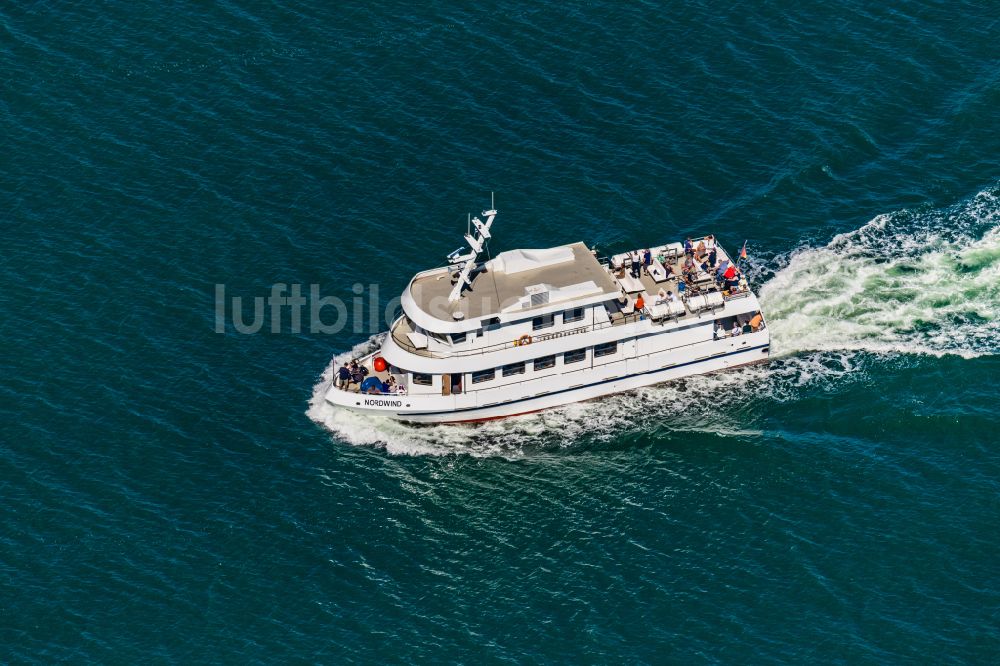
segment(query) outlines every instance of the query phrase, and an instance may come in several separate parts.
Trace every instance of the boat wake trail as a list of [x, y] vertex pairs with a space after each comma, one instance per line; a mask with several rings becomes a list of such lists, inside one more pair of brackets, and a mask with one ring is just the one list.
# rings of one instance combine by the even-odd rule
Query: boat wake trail
[[412, 426], [384, 418], [364, 416], [332, 407], [322, 399], [332, 382], [333, 370], [345, 360], [377, 349], [383, 336], [375, 336], [334, 359], [315, 386], [307, 415], [349, 444], [379, 447], [395, 455], [453, 455], [513, 458], [534, 457], [554, 452], [657, 434], [705, 433], [723, 437], [755, 437], [753, 412], [764, 402], [791, 403], [806, 395], [845, 390], [852, 382], [867, 381], [880, 356], [905, 354], [956, 355], [968, 358], [1000, 352], [1000, 190], [989, 190], [947, 210], [904, 211], [876, 217], [856, 231], [838, 235], [824, 246], [800, 248], [769, 262], [771, 267], [755, 267], [757, 275], [768, 275], [759, 294], [771, 333], [772, 357], [770, 364], [699, 376], [536, 414], [473, 425]]
[[970, 200], [946, 210], [906, 211], [878, 216], [856, 231], [838, 235], [826, 247], [802, 248], [776, 260], [782, 267], [761, 287], [760, 298], [771, 332], [773, 356], [820, 350], [845, 350], [891, 353], [955, 354], [968, 358], [1000, 352], [1000, 197], [997, 191], [983, 191]]

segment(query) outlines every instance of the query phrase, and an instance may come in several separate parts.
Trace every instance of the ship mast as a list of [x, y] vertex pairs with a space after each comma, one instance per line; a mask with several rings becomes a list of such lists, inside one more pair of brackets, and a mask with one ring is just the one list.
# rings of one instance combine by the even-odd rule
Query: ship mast
[[449, 296], [449, 302], [454, 302], [460, 299], [462, 291], [465, 285], [471, 286], [470, 276], [475, 267], [478, 254], [482, 251], [484, 242], [491, 238], [490, 227], [497, 213], [495, 209], [483, 211], [482, 215], [488, 219], [484, 222], [478, 217], [472, 219], [471, 221], [477, 232], [475, 238], [469, 232], [464, 237], [469, 246], [471, 251], [463, 256], [456, 253], [449, 255], [448, 260], [453, 264], [464, 264], [457, 281]]

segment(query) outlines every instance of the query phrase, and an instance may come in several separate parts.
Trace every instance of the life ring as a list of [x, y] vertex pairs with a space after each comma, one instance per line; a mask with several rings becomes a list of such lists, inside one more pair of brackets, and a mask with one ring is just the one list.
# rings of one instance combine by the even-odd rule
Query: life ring
[[529, 334], [525, 334], [520, 337], [517, 341], [516, 346], [524, 346], [532, 344], [532, 338]]

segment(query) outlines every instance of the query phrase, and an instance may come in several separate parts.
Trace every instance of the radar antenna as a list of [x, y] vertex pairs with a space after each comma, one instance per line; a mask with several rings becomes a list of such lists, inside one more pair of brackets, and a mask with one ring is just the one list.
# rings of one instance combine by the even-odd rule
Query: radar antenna
[[448, 256], [448, 260], [453, 264], [464, 264], [457, 281], [449, 296], [449, 303], [459, 300], [465, 285], [471, 286], [470, 276], [475, 267], [478, 254], [483, 250], [483, 245], [491, 236], [489, 229], [498, 211], [492, 209], [483, 211], [482, 215], [488, 219], [484, 222], [478, 217], [472, 218], [471, 222], [478, 234], [474, 237], [469, 232], [465, 236], [465, 240], [470, 248], [470, 252], [460, 256], [457, 251]]

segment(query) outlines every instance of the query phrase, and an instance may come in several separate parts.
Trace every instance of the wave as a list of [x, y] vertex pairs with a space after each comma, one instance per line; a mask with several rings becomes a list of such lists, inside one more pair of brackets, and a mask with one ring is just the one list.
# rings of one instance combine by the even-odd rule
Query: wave
[[775, 261], [783, 266], [760, 288], [760, 299], [772, 334], [772, 354], [782, 355], [821, 350], [847, 350], [889, 353], [955, 354], [967, 358], [1000, 352], [1000, 201], [997, 191], [986, 190], [960, 205], [944, 210], [906, 211], [878, 216], [857, 230], [836, 236], [825, 247], [805, 247]]
[[347, 443], [377, 447], [395, 455], [457, 455], [512, 458], [543, 455], [563, 448], [607, 444], [623, 436], [671, 433], [708, 433], [718, 437], [752, 437], [758, 434], [747, 426], [760, 402], [793, 402], [805, 393], [845, 388], [846, 384], [868, 378], [872, 355], [892, 353], [956, 354], [968, 358], [997, 352], [1000, 332], [997, 314], [1000, 304], [1000, 199], [995, 191], [984, 191], [968, 202], [947, 210], [896, 213], [878, 216], [857, 230], [836, 236], [823, 247], [803, 247], [770, 262], [778, 267], [759, 291], [772, 338], [772, 359], [770, 364], [699, 376], [529, 415], [471, 425], [411, 425], [334, 408], [322, 399], [332, 383], [335, 366], [378, 348], [385, 334], [376, 335], [333, 359], [314, 388], [307, 415]]

